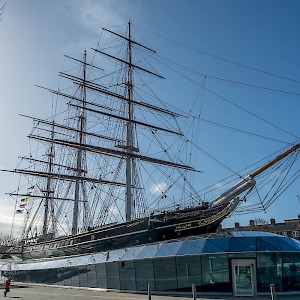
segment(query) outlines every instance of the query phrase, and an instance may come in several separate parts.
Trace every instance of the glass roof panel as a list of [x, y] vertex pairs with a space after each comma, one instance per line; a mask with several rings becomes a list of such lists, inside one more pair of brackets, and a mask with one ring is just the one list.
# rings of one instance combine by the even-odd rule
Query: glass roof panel
[[[206, 240], [213, 244], [220, 249], [216, 252], [228, 252], [230, 245], [230, 241], [234, 238], [216, 238], [212, 239], [210, 239]], [[206, 247], [203, 251], [204, 253], [205, 251]]]
[[260, 237], [275, 236], [279, 237], [281, 236], [270, 232], [250, 231], [237, 231], [235, 232], [231, 232], [234, 237]]
[[162, 244], [162, 245], [157, 252], [156, 251], [155, 257], [168, 256], [172, 256], [176, 255], [178, 251], [182, 244], [182, 242], [174, 242], [172, 243], [168, 243]]
[[282, 249], [282, 251], [296, 251], [300, 250], [300, 245], [299, 241], [297, 241], [293, 239], [286, 237], [282, 237], [278, 239]]
[[97, 263], [105, 262], [106, 260], [106, 253], [102, 252], [98, 253], [93, 254], [93, 256], [95, 260], [96, 264]]
[[120, 259], [120, 257], [122, 257], [124, 255], [125, 251], [124, 249], [119, 249], [121, 250], [117, 250], [109, 251], [107, 253], [107, 257], [106, 261], [116, 261]]
[[141, 247], [134, 247], [126, 249], [126, 251], [122, 257], [121, 258], [122, 260], [126, 260], [133, 259], [140, 253], [143, 248], [143, 247], [139, 246]]
[[181, 248], [178, 250], [177, 255], [194, 254], [200, 254], [202, 251], [203, 247], [205, 244], [207, 240], [205, 239], [197, 239], [195, 240], [187, 240], [183, 242]]
[[230, 245], [229, 252], [241, 252], [256, 251], [256, 238], [254, 237], [238, 237], [236, 238], [232, 238], [231, 241]]
[[152, 244], [148, 245], [145, 245], [142, 250], [141, 250], [139, 254], [137, 254], [136, 258], [150, 258], [154, 257], [156, 253], [160, 247], [160, 244]]
[[279, 244], [278, 240], [276, 236], [272, 237], [257, 237], [257, 251], [281, 251], [281, 248]]
[[89, 256], [83, 256], [80, 260], [78, 264], [81, 265], [86, 265], [91, 264], [91, 257]]
[[183, 243], [182, 241], [177, 241], [179, 242], [172, 243], [168, 243], [167, 245], [168, 247], [172, 253], [173, 254], [177, 254], [179, 250]]
[[223, 239], [219, 239], [219, 241], [216, 239], [211, 239], [213, 240], [207, 239], [202, 252], [205, 253], [221, 253], [226, 252], [225, 248], [228, 248], [229, 243], [228, 242], [230, 241], [226, 241], [225, 237], [224, 239], [222, 238]]
[[186, 243], [191, 247], [197, 251], [195, 252], [200, 254], [202, 252], [205, 245], [207, 241], [207, 239], [194, 239], [196, 240], [191, 240], [184, 242]]

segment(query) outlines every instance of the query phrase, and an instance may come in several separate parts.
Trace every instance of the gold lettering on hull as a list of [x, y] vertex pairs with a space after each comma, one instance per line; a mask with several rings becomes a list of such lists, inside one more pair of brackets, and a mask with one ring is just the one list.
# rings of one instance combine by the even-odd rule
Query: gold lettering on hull
[[181, 231], [189, 229], [201, 227], [209, 225], [217, 221], [221, 218], [222, 218], [233, 210], [231, 206], [227, 206], [227, 207], [210, 217], [202, 219], [192, 221], [183, 223], [176, 225], [175, 230], [175, 232]]

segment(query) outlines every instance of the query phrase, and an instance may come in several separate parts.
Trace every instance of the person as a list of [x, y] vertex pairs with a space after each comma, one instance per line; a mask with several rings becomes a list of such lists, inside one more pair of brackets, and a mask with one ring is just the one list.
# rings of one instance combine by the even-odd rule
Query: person
[[4, 297], [6, 297], [7, 293], [10, 291], [11, 279], [12, 278], [8, 278], [5, 282], [5, 284]]

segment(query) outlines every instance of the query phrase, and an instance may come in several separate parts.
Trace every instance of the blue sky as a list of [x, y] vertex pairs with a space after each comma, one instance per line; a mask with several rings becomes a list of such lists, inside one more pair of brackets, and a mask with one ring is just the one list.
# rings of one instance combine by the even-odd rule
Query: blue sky
[[[203, 148], [233, 170], [238, 171], [266, 156], [299, 139], [300, 97], [300, 83], [256, 71], [256, 69], [299, 81], [300, 59], [300, 5], [299, 1], [253, 1], [151, 0], [54, 0], [50, 1], [30, 0], [8, 0], [0, 25], [0, 88], [1, 92], [0, 131], [1, 140], [0, 155], [0, 168], [11, 169], [16, 167], [17, 157], [27, 152], [29, 143], [26, 137], [31, 128], [31, 121], [18, 116], [22, 114], [44, 117], [48, 115], [45, 109], [50, 103], [44, 98], [45, 94], [34, 86], [41, 85], [55, 88], [58, 84], [57, 73], [63, 69], [64, 55], [76, 55], [96, 45], [101, 27], [117, 29], [131, 20], [136, 33], [140, 34], [160, 55], [208, 76], [205, 82], [207, 89], [219, 94], [247, 110], [274, 124], [277, 128], [255, 118], [206, 91], [202, 96], [202, 115], [205, 119], [273, 138], [285, 143], [264, 140], [241, 134], [231, 135], [223, 129], [207, 124], [202, 127], [200, 136], [203, 141]], [[188, 111], [195, 100], [198, 111], [200, 104], [198, 93], [201, 87], [164, 69], [160, 73], [169, 80], [157, 85], [156, 93], [176, 107]], [[245, 225], [250, 218], [261, 217], [267, 219], [274, 218], [279, 221], [297, 217], [300, 205], [295, 195], [300, 194], [299, 179], [285, 195], [274, 204], [266, 214], [233, 217], [225, 221], [225, 225], [233, 225], [236, 220]], [[14, 209], [14, 203], [5, 193], [14, 190], [18, 182], [18, 178], [9, 174], [0, 174], [0, 231], [6, 231]], [[224, 170], [219, 170], [213, 161], [205, 157], [200, 157], [198, 162], [204, 174], [198, 190], [215, 182], [229, 174]], [[239, 85], [215, 79], [216, 77], [289, 92], [290, 94]], [[203, 82], [203, 76], [189, 75], [195, 80]], [[239, 64], [228, 63], [224, 59], [235, 62]], [[249, 66], [253, 69], [242, 67], [238, 64]]]

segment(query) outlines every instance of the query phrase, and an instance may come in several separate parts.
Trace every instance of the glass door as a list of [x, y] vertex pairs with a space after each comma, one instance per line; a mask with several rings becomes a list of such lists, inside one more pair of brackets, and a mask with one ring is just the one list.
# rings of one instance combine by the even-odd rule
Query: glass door
[[234, 296], [254, 296], [256, 293], [256, 289], [255, 266], [255, 260], [246, 260], [238, 259], [232, 261], [232, 269], [233, 286]]

